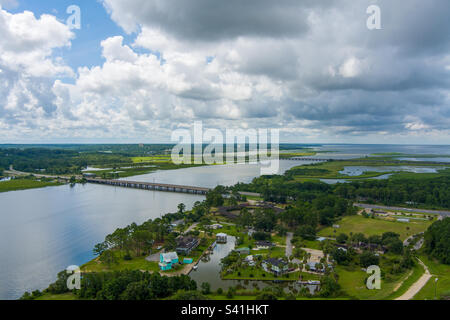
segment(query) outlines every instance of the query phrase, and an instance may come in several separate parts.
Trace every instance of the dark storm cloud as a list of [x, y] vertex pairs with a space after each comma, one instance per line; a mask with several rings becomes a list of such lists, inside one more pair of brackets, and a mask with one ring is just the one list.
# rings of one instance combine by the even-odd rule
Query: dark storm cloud
[[[129, 31], [137, 24], [162, 28], [167, 32], [177, 37], [189, 40], [216, 41], [243, 36], [276, 37], [283, 37], [296, 36], [308, 30], [307, 17], [307, 9], [327, 6], [336, 1], [328, 0], [322, 1], [306, 0], [302, 1], [290, 0], [275, 1], [271, 0], [232, 0], [222, 1], [200, 0], [181, 1], [173, 0], [138, 0], [134, 1], [118, 0], [103, 0], [106, 7], [112, 11], [112, 17]], [[125, 13], [121, 14], [122, 9]]]

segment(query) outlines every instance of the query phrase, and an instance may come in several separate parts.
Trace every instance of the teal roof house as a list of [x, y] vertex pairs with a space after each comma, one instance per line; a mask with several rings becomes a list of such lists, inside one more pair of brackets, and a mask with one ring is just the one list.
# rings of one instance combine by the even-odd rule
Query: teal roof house
[[160, 256], [160, 261], [159, 266], [162, 271], [164, 271], [171, 270], [173, 266], [174, 265], [180, 262], [177, 254], [176, 252], [170, 252], [168, 253], [161, 253]]

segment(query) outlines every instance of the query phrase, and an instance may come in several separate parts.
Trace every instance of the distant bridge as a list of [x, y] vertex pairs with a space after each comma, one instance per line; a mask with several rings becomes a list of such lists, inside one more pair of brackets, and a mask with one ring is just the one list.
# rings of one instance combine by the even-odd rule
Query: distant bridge
[[99, 179], [89, 178], [85, 180], [89, 183], [92, 183], [120, 187], [146, 190], [161, 191], [169, 192], [186, 193], [202, 195], [206, 195], [211, 189], [207, 188], [191, 186], [175, 185], [171, 184], [153, 183], [145, 182], [141, 182], [122, 180], [113, 180]]
[[329, 161], [331, 161], [334, 159], [324, 159], [314, 158], [296, 157], [292, 157], [290, 158], [280, 158], [280, 160], [288, 160], [305, 161], [323, 162]]

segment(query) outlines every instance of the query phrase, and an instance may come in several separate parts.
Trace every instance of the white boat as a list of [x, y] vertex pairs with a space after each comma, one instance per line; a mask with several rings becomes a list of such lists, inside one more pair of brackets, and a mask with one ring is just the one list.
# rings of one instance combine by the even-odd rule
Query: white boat
[[195, 272], [198, 268], [198, 266], [196, 264], [194, 267], [193, 265], [193, 269]]

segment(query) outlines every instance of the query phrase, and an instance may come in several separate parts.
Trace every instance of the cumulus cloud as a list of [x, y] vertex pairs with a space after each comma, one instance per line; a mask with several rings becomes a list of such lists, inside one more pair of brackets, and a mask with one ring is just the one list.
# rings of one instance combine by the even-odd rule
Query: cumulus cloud
[[[203, 119], [209, 127], [281, 127], [287, 136], [325, 141], [330, 138], [352, 139], [356, 136], [370, 137], [370, 142], [379, 142], [378, 136], [396, 142], [411, 137], [411, 142], [424, 141], [441, 142], [450, 137], [450, 54], [450, 21], [445, 13], [450, 12], [450, 4], [447, 0], [375, 1], [381, 7], [382, 29], [370, 31], [366, 26], [366, 9], [374, 1], [306, 1], [288, 0], [277, 2], [266, 0], [251, 1], [167, 0], [103, 0], [103, 4], [113, 20], [135, 39], [131, 44], [125, 44], [122, 34], [101, 41], [104, 64], [91, 67], [79, 67], [73, 84], [63, 80], [54, 81], [50, 90], [24, 82], [21, 77], [24, 73], [36, 78], [69, 74], [71, 70], [52, 55], [53, 48], [69, 46], [73, 35], [49, 15], [36, 19], [30, 12], [19, 16], [2, 11], [0, 22], [15, 32], [0, 42], [12, 54], [0, 58], [10, 62], [0, 65], [0, 76], [9, 79], [0, 88], [0, 96], [15, 92], [6, 102], [3, 110], [18, 110], [13, 106], [23, 105], [25, 110], [45, 102], [37, 122], [43, 127], [53, 117], [62, 120], [48, 128], [49, 134], [63, 135], [72, 132], [84, 137], [108, 137], [128, 139], [168, 139], [173, 128], [189, 126], [195, 120]], [[51, 40], [37, 34], [18, 34], [29, 27], [55, 33]], [[10, 111], [8, 125], [20, 119]], [[53, 99], [45, 95], [39, 96], [40, 89], [49, 92]], [[12, 61], [13, 53], [21, 58]], [[29, 53], [21, 48], [33, 48]]]
[[54, 55], [54, 49], [70, 46], [74, 34], [63, 24], [58, 21], [53, 15], [43, 15], [38, 18], [30, 11], [16, 14], [12, 14], [0, 7], [0, 27], [1, 32], [0, 43], [0, 125], [4, 139], [26, 132], [31, 132], [37, 128], [41, 130], [40, 124], [45, 122], [55, 116], [56, 107], [53, 101], [55, 97], [52, 92], [51, 88], [56, 77], [67, 77], [74, 76], [73, 71], [65, 64], [61, 58]]

